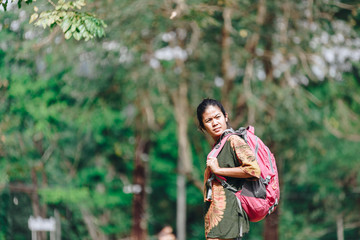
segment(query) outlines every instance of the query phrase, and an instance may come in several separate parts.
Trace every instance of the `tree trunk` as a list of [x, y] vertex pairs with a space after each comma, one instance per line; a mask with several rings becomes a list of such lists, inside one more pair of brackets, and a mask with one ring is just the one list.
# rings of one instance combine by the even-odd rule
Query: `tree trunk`
[[336, 219], [337, 227], [337, 240], [344, 240], [344, 228], [343, 215], [341, 214], [339, 214]]
[[265, 219], [264, 230], [264, 240], [278, 240], [279, 238], [278, 228], [279, 220], [279, 209], [277, 209]]
[[[38, 193], [38, 182], [36, 170], [33, 166], [31, 170], [31, 175], [33, 187], [33, 191], [30, 195], [31, 198], [33, 211], [34, 217], [44, 217], [42, 211], [40, 204]], [[46, 238], [46, 233], [42, 232], [37, 232], [37, 239], [40, 240], [45, 240]]]
[[[48, 181], [47, 177], [44, 166], [42, 169], [42, 187], [44, 188], [48, 187]], [[41, 207], [41, 214], [43, 218], [46, 218], [47, 216], [47, 205], [45, 202]]]
[[135, 132], [136, 138], [135, 153], [134, 166], [132, 192], [133, 193], [132, 212], [132, 219], [131, 240], [144, 240], [148, 238], [147, 220], [147, 194], [146, 190], [147, 186], [148, 164], [148, 159], [151, 143], [149, 135], [149, 129], [157, 129], [149, 95], [148, 90], [139, 90], [138, 96], [136, 103], [140, 111], [135, 120]]
[[178, 173], [177, 180], [177, 206], [176, 213], [177, 211], [176, 220], [176, 225], [177, 229], [176, 233], [177, 237], [178, 240], [185, 240], [186, 238], [186, 187], [186, 177], [183, 173]]
[[31, 176], [33, 188], [33, 192], [31, 194], [32, 206], [34, 217], [39, 217], [41, 216], [40, 211], [40, 207], [38, 193], [38, 189], [37, 178], [36, 171], [33, 167], [31, 170]]
[[[263, 237], [264, 235], [264, 240], [278, 240], [279, 238], [279, 228], [281, 205], [281, 189], [283, 189], [284, 183], [282, 180], [282, 175], [281, 175], [283, 167], [283, 163], [282, 158], [277, 158], [276, 163], [279, 176], [280, 198], [280, 205], [277, 206], [276, 210], [267, 217], [265, 219], [264, 228], [264, 232]], [[269, 149], [276, 152], [277, 147], [279, 146], [273, 140], [266, 145], [270, 148]]]
[[232, 40], [230, 34], [232, 29], [231, 22], [231, 15], [232, 9], [229, 7], [225, 7], [223, 11], [223, 20], [224, 22], [222, 30], [221, 47], [221, 71], [224, 83], [221, 93], [222, 97], [221, 101], [227, 111], [232, 111], [232, 104], [228, 96], [233, 87], [233, 83], [235, 79], [236, 75], [235, 69], [231, 61], [231, 53], [230, 49]]
[[136, 142], [135, 159], [134, 180], [133, 184], [134, 184], [133, 192], [134, 194], [132, 210], [133, 217], [133, 221], [131, 237], [132, 240], [143, 240], [147, 239], [147, 229], [146, 206], [147, 198], [145, 189], [146, 187], [146, 168], [147, 156], [149, 152], [150, 144], [150, 140], [143, 136], [137, 136]]
[[185, 79], [180, 84], [178, 91], [172, 95], [176, 120], [177, 122], [178, 147], [178, 166], [177, 189], [177, 240], [186, 240], [186, 175], [191, 173], [192, 169], [192, 163], [190, 150], [190, 146], [188, 138], [188, 104], [188, 99], [187, 97], [188, 87]]
[[84, 208], [79, 209], [81, 210], [82, 216], [88, 231], [90, 235], [91, 239], [96, 240], [108, 240], [108, 239], [107, 235], [103, 234], [96, 224], [95, 222], [96, 222], [95, 218], [89, 211]]

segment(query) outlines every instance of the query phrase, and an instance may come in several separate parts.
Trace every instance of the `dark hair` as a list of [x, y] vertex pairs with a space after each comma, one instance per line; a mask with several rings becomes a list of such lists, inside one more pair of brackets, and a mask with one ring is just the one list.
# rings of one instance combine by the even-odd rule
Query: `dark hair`
[[206, 98], [207, 99], [203, 99], [203, 101], [198, 105], [197, 110], [197, 117], [199, 124], [200, 129], [203, 130], [205, 129], [203, 121], [203, 114], [209, 105], [210, 106], [217, 106], [221, 111], [224, 115], [225, 117], [226, 113], [225, 110], [222, 104], [218, 101], [214, 99]]

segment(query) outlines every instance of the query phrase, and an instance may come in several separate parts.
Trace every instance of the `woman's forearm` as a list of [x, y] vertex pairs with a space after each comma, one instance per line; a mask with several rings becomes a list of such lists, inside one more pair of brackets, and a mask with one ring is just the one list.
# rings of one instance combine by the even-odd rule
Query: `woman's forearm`
[[241, 178], [251, 178], [256, 177], [254, 178], [258, 178], [260, 177], [254, 174], [250, 174], [245, 171], [244, 168], [240, 167], [223, 168], [219, 167], [218, 161], [217, 158], [211, 157], [210, 156], [207, 160], [207, 166], [210, 167], [211, 171], [216, 174], [218, 175], [230, 177]]
[[254, 176], [247, 173], [240, 168], [242, 167], [234, 167], [230, 168], [218, 168], [213, 171], [215, 174], [227, 177], [242, 178], [250, 178], [254, 177]]

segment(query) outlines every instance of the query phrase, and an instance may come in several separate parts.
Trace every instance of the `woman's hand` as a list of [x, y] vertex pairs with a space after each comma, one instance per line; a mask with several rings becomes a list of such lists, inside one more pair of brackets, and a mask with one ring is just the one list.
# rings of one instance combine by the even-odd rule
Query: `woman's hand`
[[217, 158], [213, 157], [209, 157], [207, 160], [207, 166], [210, 167], [211, 171], [216, 174], [219, 169], [220, 169]]

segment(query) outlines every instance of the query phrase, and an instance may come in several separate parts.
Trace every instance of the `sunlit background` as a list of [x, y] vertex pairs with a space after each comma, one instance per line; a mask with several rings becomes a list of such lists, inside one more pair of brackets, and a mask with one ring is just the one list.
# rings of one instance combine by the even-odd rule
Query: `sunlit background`
[[[215, 98], [221, 101], [228, 111], [232, 128], [255, 125], [255, 132], [269, 147], [275, 155], [280, 176], [281, 198], [278, 210], [260, 223], [251, 223], [251, 230], [244, 240], [360, 240], [360, 160], [359, 153], [360, 131], [360, 3], [355, 0], [272, 0], [243, 1], [227, 0], [135, 0], [21, 1], [1, 0], [0, 15], [0, 239], [60, 239], [125, 240], [164, 239], [193, 240], [204, 239], [202, 187], [206, 156], [213, 142], [197, 128], [196, 108], [203, 98]], [[39, 233], [33, 227], [47, 224], [52, 231]]]

